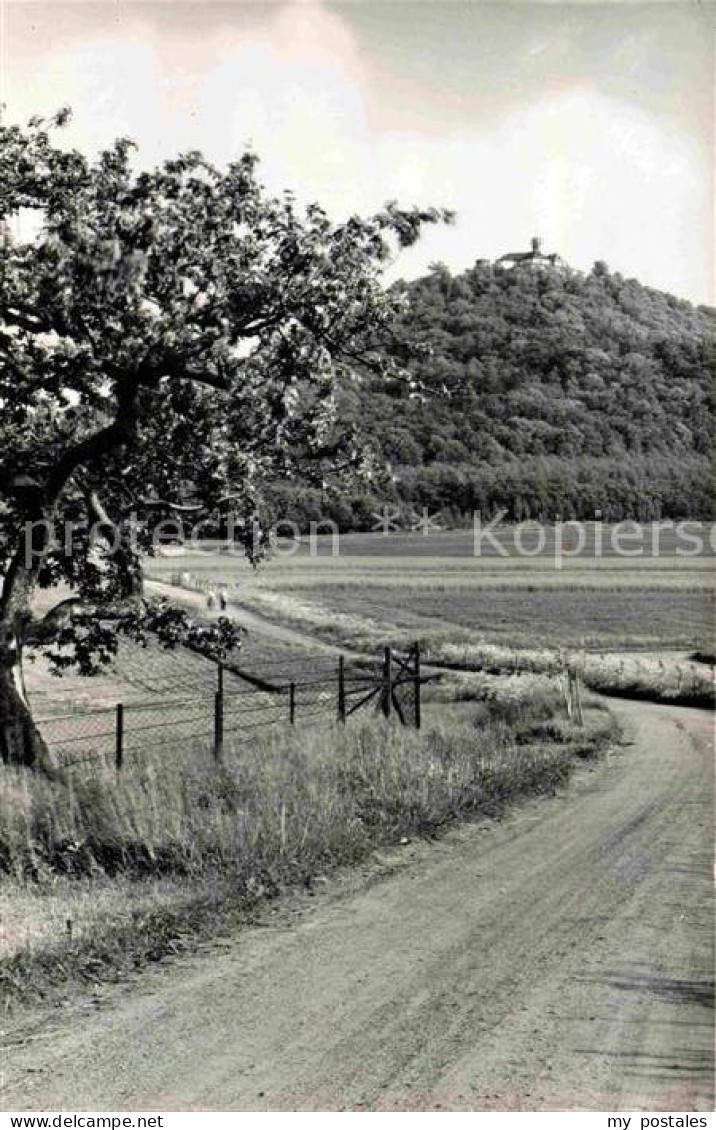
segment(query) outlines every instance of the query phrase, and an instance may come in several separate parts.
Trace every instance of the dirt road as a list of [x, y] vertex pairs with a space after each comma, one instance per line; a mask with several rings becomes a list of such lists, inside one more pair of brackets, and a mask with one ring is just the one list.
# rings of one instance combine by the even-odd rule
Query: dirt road
[[222, 612], [217, 608], [212, 611], [206, 607], [206, 597], [203, 593], [177, 587], [159, 581], [151, 580], [147, 582], [148, 592], [157, 596], [168, 597], [173, 603], [201, 613], [201, 618], [207, 620], [215, 619], [222, 615], [230, 615], [233, 621], [258, 636], [269, 638], [296, 648], [304, 652], [325, 655], [336, 655], [343, 654], [348, 657], [363, 657], [360, 653], [326, 642], [299, 630], [275, 622], [252, 611], [236, 600], [230, 600], [230, 612]]
[[704, 1111], [713, 1107], [711, 1063], [713, 964], [712, 937], [713, 719], [706, 712], [642, 704], [616, 704], [632, 743], [595, 768], [580, 771], [562, 797], [533, 801], [498, 824], [462, 827], [438, 843], [408, 845], [391, 875], [309, 900], [300, 913], [279, 915], [274, 926], [246, 929], [219, 950], [148, 973], [135, 987], [110, 993], [99, 1009], [80, 1005], [33, 1031], [25, 1043], [17, 1032], [4, 1055], [5, 1109], [101, 1110], [184, 1109], [432, 1109], [467, 1110], [562, 1109]]

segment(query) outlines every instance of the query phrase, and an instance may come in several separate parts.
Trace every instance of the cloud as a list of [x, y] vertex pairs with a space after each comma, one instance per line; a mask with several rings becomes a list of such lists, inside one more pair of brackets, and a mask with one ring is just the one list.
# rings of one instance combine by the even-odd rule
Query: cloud
[[[671, 286], [678, 293], [706, 294], [708, 283], [708, 258], [704, 244], [709, 205], [708, 177], [694, 146], [643, 110], [586, 88], [547, 98], [506, 118], [494, 131], [453, 136], [448, 144], [411, 139], [409, 146], [413, 168], [419, 160], [423, 193], [455, 207], [460, 221], [456, 230], [431, 236], [430, 244], [407, 254], [413, 270], [433, 257], [466, 267], [477, 256], [491, 257], [526, 246], [530, 235], [538, 234], [573, 265], [587, 270], [597, 258], [608, 258], [612, 267], [656, 286]], [[400, 164], [399, 150], [384, 156], [387, 167]]]
[[[125, 133], [138, 139], [142, 163], [150, 164], [181, 149], [199, 148], [218, 163], [232, 159], [250, 143], [262, 159], [263, 177], [274, 192], [291, 187], [301, 199], [319, 199], [332, 213], [373, 210], [392, 197], [406, 204], [441, 204], [458, 210], [457, 228], [430, 231], [419, 246], [400, 257], [401, 271], [419, 274], [433, 259], [444, 259], [454, 270], [526, 245], [533, 233], [575, 265], [587, 269], [596, 258], [606, 258], [613, 268], [703, 301], [708, 287], [708, 171], [689, 137], [635, 102], [608, 95], [586, 82], [544, 83], [541, 96], [486, 119], [445, 126], [443, 106], [431, 120], [431, 89], [422, 89], [421, 110], [404, 130], [379, 110], [392, 102], [389, 76], [370, 57], [345, 13], [315, 0], [294, 0], [249, 21], [232, 14], [169, 35], [148, 8], [128, 6], [128, 20], [118, 28], [99, 25], [38, 56], [12, 52], [8, 97], [14, 117], [50, 111], [69, 101], [77, 113], [67, 141], [92, 150]], [[535, 44], [538, 56], [548, 48], [548, 39]], [[405, 80], [405, 70], [395, 73], [395, 83]]]

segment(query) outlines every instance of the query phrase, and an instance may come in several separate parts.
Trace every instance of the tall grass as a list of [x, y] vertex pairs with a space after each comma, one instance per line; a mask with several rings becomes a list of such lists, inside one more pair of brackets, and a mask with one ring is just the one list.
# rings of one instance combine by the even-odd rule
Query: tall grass
[[206, 754], [170, 759], [149, 754], [128, 764], [120, 776], [107, 769], [85, 774], [62, 788], [22, 771], [12, 771], [0, 798], [0, 846], [4, 871], [16, 878], [39, 882], [58, 875], [122, 874], [136, 876], [229, 874], [237, 886], [250, 891], [258, 882], [275, 888], [338, 860], [349, 861], [364, 854], [367, 849], [400, 833], [432, 830], [464, 808], [469, 791], [471, 807], [490, 798], [497, 779], [504, 794], [519, 793], [538, 763], [549, 773], [551, 751], [529, 754], [515, 746], [507, 727], [500, 720], [484, 723], [480, 726], [434, 722], [422, 733], [372, 720], [355, 726], [281, 732], [229, 751], [221, 765]]
[[529, 672], [556, 676], [568, 661], [575, 664], [584, 683], [591, 689], [602, 693], [648, 700], [713, 708], [716, 698], [713, 669], [679, 657], [595, 654], [572, 654], [546, 649], [512, 649], [493, 644], [440, 642], [429, 645], [425, 660], [467, 671], [480, 671], [495, 675], [517, 675]]
[[[189, 750], [175, 759], [148, 756], [127, 765], [120, 777], [104, 770], [76, 779], [61, 789], [20, 770], [10, 771], [0, 797], [0, 847], [7, 920], [3, 974], [11, 994], [26, 995], [30, 983], [50, 982], [77, 975], [96, 977], [118, 947], [141, 960], [171, 951], [201, 901], [246, 906], [286, 888], [310, 884], [336, 866], [364, 860], [373, 849], [406, 836], [432, 834], [461, 815], [493, 812], [521, 795], [552, 790], [569, 775], [575, 757], [585, 754], [584, 735], [530, 733], [496, 711], [489, 716], [431, 723], [420, 733], [375, 719], [348, 727], [331, 726], [323, 730], [289, 729], [228, 752], [222, 765], [214, 764], [206, 751]], [[592, 742], [607, 740], [608, 726]]]

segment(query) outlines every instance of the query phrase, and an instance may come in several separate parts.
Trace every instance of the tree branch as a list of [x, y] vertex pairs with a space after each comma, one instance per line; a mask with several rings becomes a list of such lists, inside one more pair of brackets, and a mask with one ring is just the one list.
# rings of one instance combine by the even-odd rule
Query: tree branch
[[196, 368], [186, 364], [180, 357], [169, 357], [164, 359], [164, 363], [155, 365], [149, 364], [144, 365], [138, 375], [137, 380], [138, 385], [146, 387], [156, 386], [162, 379], [179, 380], [190, 380], [221, 391], [228, 391], [230, 387], [230, 381], [221, 375], [202, 368]]
[[0, 621], [10, 621], [14, 626], [26, 614], [29, 600], [42, 560], [46, 554], [51, 535], [48, 522], [52, 517], [59, 497], [77, 467], [96, 460], [113, 450], [130, 437], [137, 423], [137, 384], [119, 386], [117, 415], [111, 424], [67, 449], [60, 457], [40, 490], [33, 511], [29, 516], [34, 540], [29, 554], [23, 538], [7, 569], [0, 598]]
[[130, 437], [137, 423], [137, 387], [133, 385], [128, 388], [121, 385], [118, 391], [118, 403], [117, 414], [111, 424], [69, 448], [61, 455], [50, 474], [44, 489], [44, 502], [47, 507], [52, 507], [74, 471], [79, 467], [95, 461], [119, 446]]
[[205, 509], [202, 503], [194, 504], [181, 504], [162, 499], [140, 499], [138, 503], [139, 505], [149, 509], [165, 509], [179, 513], [196, 513]]
[[107, 526], [115, 527], [115, 522], [109, 517], [96, 492], [91, 490], [87, 496], [87, 506], [88, 510], [95, 521]]

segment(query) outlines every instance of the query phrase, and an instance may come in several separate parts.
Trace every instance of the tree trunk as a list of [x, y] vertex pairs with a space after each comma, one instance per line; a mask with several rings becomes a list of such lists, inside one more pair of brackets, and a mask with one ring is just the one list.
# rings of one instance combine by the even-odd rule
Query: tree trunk
[[20, 686], [19, 674], [25, 625], [29, 616], [29, 603], [35, 580], [34, 569], [28, 566], [23, 549], [19, 548], [15, 554], [3, 582], [0, 604], [0, 756], [4, 764], [21, 765], [53, 776], [52, 761], [46, 745], [35, 725]]
[[[70, 478], [77, 468], [97, 461], [126, 442], [136, 430], [137, 417], [138, 383], [129, 383], [118, 390], [117, 416], [110, 424], [69, 447], [60, 457], [48, 476], [39, 500], [26, 516], [17, 547], [4, 577], [0, 594], [0, 756], [4, 763], [26, 766], [55, 778], [61, 775], [54, 766], [47, 746], [34, 723], [28, 706], [19, 690], [14, 677], [20, 666], [21, 650], [30, 616], [31, 600], [41, 562], [51, 547], [51, 535], [58, 501]], [[26, 544], [29, 529], [30, 545]]]
[[15, 683], [15, 672], [19, 659], [6, 648], [0, 656], [0, 755], [3, 763], [27, 767], [51, 777], [58, 776], [48, 749], [33, 720], [29, 709]]

